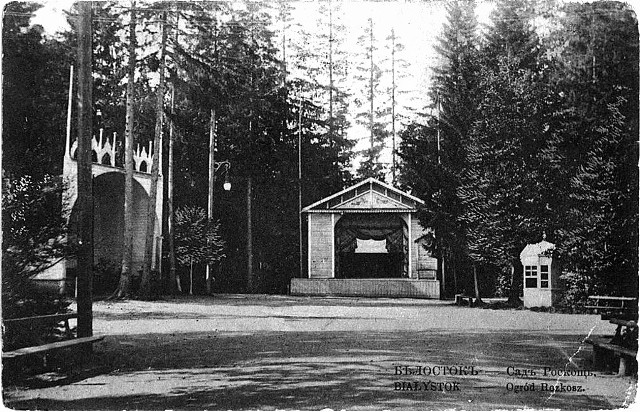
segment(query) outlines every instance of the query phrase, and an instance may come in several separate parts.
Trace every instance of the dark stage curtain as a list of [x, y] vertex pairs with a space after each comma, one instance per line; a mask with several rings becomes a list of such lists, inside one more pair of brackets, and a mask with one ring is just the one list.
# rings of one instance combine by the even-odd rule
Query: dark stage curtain
[[372, 214], [360, 214], [356, 215], [350, 215], [342, 217], [336, 229], [336, 247], [338, 253], [347, 252], [354, 252], [357, 246], [357, 239], [366, 240], [372, 239], [377, 241], [386, 240], [386, 248], [389, 253], [399, 253], [403, 251], [404, 235], [402, 220], [397, 215]]

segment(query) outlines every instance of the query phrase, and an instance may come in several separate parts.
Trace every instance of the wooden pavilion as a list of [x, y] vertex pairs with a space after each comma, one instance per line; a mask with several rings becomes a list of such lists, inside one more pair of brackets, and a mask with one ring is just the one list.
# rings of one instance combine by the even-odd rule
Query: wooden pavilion
[[297, 295], [320, 295], [440, 298], [440, 283], [437, 277], [437, 260], [431, 256], [427, 248], [433, 240], [433, 232], [422, 227], [415, 216], [418, 206], [425, 203], [420, 199], [373, 178], [369, 178], [304, 208], [301, 212], [306, 219], [307, 227], [305, 250], [307, 257], [303, 273], [307, 278], [294, 278], [291, 282], [291, 293]]

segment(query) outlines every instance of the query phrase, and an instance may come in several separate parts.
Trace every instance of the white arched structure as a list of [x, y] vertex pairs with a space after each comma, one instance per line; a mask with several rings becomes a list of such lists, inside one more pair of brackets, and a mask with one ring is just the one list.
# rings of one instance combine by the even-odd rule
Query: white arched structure
[[[94, 160], [92, 164], [94, 209], [94, 264], [101, 260], [108, 259], [117, 264], [122, 255], [122, 242], [124, 203], [124, 171], [122, 164], [124, 145], [117, 145], [117, 134], [104, 138], [102, 129], [98, 138], [92, 137], [92, 156]], [[134, 244], [132, 268], [139, 271], [143, 262], [149, 197], [151, 186], [152, 143], [146, 148], [137, 147], [134, 153]], [[77, 163], [76, 159], [77, 141], [71, 145], [67, 137], [63, 165], [63, 177], [65, 188], [63, 200], [70, 225], [70, 237], [73, 237], [74, 224], [73, 220], [76, 201], [78, 196], [77, 187]], [[163, 178], [160, 173], [155, 206], [156, 222], [154, 230], [153, 266], [160, 271], [162, 230]], [[59, 263], [38, 275], [34, 280], [57, 285], [58, 290], [63, 294], [68, 277], [67, 270], [75, 268], [76, 260], [67, 260]]]

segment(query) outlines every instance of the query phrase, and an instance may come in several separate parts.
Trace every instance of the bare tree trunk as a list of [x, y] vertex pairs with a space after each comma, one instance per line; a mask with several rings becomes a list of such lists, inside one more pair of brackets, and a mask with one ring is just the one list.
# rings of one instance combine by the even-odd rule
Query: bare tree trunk
[[[181, 283], [179, 277], [176, 272], [175, 243], [175, 216], [173, 204], [174, 176], [173, 158], [174, 144], [174, 128], [173, 117], [170, 122], [169, 139], [168, 162], [168, 190], [167, 197], [168, 219], [168, 228], [169, 262], [170, 264], [169, 275], [172, 291], [182, 293]], [[174, 115], [175, 95], [175, 85], [172, 89], [171, 106], [171, 110], [172, 116]]]
[[458, 286], [457, 271], [457, 267], [455, 258], [453, 259], [452, 260], [452, 268], [454, 283], [454, 297], [458, 292]]
[[248, 176], [247, 183], [246, 201], [247, 207], [247, 288], [250, 293], [254, 292], [255, 284], [254, 286], [253, 271], [253, 255], [252, 232], [252, 178]]
[[160, 155], [160, 147], [162, 143], [164, 111], [164, 101], [165, 67], [166, 65], [165, 52], [167, 37], [167, 25], [166, 23], [167, 13], [165, 10], [162, 15], [161, 28], [162, 37], [161, 39], [160, 62], [159, 72], [160, 78], [156, 98], [156, 120], [151, 173], [151, 180], [149, 201], [147, 215], [147, 222], [145, 240], [145, 248], [143, 270], [140, 288], [140, 296], [148, 299], [151, 295], [151, 279], [152, 273], [156, 268], [156, 263], [153, 258], [153, 253], [155, 237], [156, 208], [159, 172], [161, 162]]
[[516, 265], [512, 263], [510, 266], [510, 289], [508, 301], [508, 304], [512, 306], [520, 306], [523, 302], [520, 300], [519, 295], [520, 290], [519, 285], [517, 280], [518, 276], [522, 276], [522, 272], [517, 270], [516, 269]]
[[483, 303], [480, 295], [478, 280], [477, 272], [477, 268], [475, 264], [473, 266], [474, 281], [476, 304], [481, 304]]
[[189, 295], [193, 295], [193, 261], [191, 258], [190, 265], [190, 282]]
[[[175, 242], [175, 214], [173, 202], [174, 196], [174, 161], [175, 127], [173, 118], [175, 115], [175, 83], [172, 87], [171, 102], [171, 118], [170, 120], [168, 158], [168, 183], [167, 204], [168, 212], [169, 260], [170, 264], [169, 275], [172, 290], [182, 293], [182, 289], [180, 277], [176, 271]], [[179, 13], [176, 13], [175, 36], [174, 44], [178, 45], [178, 38], [179, 32], [178, 28], [179, 22]]]
[[445, 249], [441, 244], [440, 248], [441, 252], [441, 262], [442, 290], [442, 298], [446, 298], [447, 294], [446, 287], [446, 262], [447, 254]]
[[79, 70], [78, 75], [78, 153], [77, 157], [78, 201], [78, 262], [77, 269], [78, 273], [77, 284], [78, 337], [87, 337], [92, 335], [92, 276], [93, 254], [93, 211], [91, 142], [92, 126], [92, 26], [92, 2], [81, 2], [79, 6], [78, 51], [77, 57]]
[[136, 46], [136, 22], [135, 1], [132, 1], [131, 8], [131, 19], [129, 27], [128, 64], [126, 111], [125, 152], [125, 173], [124, 196], [124, 224], [123, 251], [121, 267], [121, 272], [118, 287], [111, 297], [119, 299], [125, 298], [129, 296], [131, 292], [133, 241], [133, 172], [134, 168], [133, 151], [134, 107], [134, 89], [136, 56], [135, 52]]

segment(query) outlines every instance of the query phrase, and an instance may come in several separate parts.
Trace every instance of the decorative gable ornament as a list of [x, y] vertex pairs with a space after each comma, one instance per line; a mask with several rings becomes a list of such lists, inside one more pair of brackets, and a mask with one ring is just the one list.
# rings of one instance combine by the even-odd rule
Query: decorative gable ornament
[[414, 196], [393, 187], [374, 178], [370, 178], [321, 200], [306, 207], [301, 211], [307, 213], [321, 213], [333, 210], [345, 212], [356, 213], [396, 212], [400, 213], [413, 212], [417, 211], [418, 206], [424, 204], [422, 200]]

